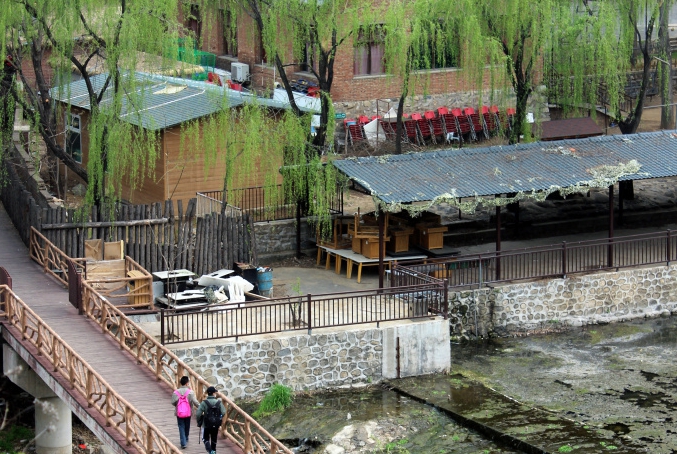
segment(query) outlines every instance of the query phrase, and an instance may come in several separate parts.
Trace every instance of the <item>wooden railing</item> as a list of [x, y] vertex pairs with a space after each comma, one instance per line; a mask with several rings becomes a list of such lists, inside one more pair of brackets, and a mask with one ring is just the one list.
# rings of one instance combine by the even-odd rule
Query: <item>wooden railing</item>
[[86, 398], [88, 405], [96, 409], [105, 419], [107, 425], [123, 435], [128, 445], [135, 448], [140, 452], [165, 454], [181, 452], [161, 432], [127, 401], [113, 390], [110, 385], [50, 328], [6, 285], [0, 286], [1, 316], [21, 333], [23, 343], [31, 344], [42, 358], [48, 360], [53, 367], [53, 371], [57, 372], [69, 382], [70, 386]]
[[[145, 332], [116, 307], [96, 292], [92, 286], [85, 282], [83, 286], [82, 311], [100, 326], [103, 332], [113, 337], [120, 346], [134, 356], [140, 364], [143, 364], [150, 369], [158, 380], [161, 380], [174, 389], [182, 376], [188, 376], [190, 380], [190, 387], [195, 391], [197, 398], [201, 400], [206, 397], [206, 389], [211, 385], [183, 362], [174, 354]], [[282, 452], [288, 454], [293, 453], [272, 436], [250, 416], [223, 394], [218, 393], [227, 410], [221, 429], [221, 433], [243, 449], [245, 453], [257, 454]]]
[[52, 275], [66, 287], [68, 286], [68, 261], [72, 260], [80, 271], [84, 272], [85, 266], [85, 259], [71, 258], [53, 244], [43, 235], [32, 226], [30, 230], [29, 251], [30, 257], [42, 266], [45, 273]]
[[98, 291], [100, 295], [115, 303], [116, 307], [121, 308], [146, 308], [154, 311], [152, 284], [153, 276], [149, 273], [129, 256], [125, 256], [124, 261], [124, 271], [120, 271], [125, 275], [118, 277], [92, 278], [91, 273], [87, 273], [87, 262], [85, 262], [85, 269], [84, 280]]
[[31, 258], [43, 266], [44, 271], [59, 280], [64, 286], [68, 287], [69, 281], [68, 262], [72, 261], [77, 271], [81, 273], [83, 279], [90, 283], [100, 294], [109, 299], [119, 302], [118, 307], [126, 307], [154, 309], [152, 287], [152, 275], [148, 272], [129, 256], [124, 257], [124, 270], [120, 261], [120, 272], [121, 276], [117, 277], [108, 276], [104, 278], [89, 278], [87, 271], [87, 261], [83, 258], [72, 258], [59, 249], [35, 228], [31, 228], [29, 248]]

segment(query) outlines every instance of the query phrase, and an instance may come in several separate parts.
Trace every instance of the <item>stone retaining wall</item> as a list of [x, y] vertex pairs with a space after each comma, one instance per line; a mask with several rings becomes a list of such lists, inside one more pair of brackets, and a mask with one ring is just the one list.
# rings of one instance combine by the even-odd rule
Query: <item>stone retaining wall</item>
[[450, 320], [452, 336], [486, 336], [493, 332], [497, 334], [520, 334], [541, 331], [547, 331], [569, 326], [625, 321], [636, 318], [677, 314], [677, 265], [671, 265], [611, 272], [516, 284], [465, 292], [450, 292]]
[[[420, 95], [410, 96], [406, 98], [404, 106], [404, 113], [434, 111], [441, 106], [465, 108], [463, 107], [477, 107], [479, 103], [479, 92], [473, 91], [471, 92], [456, 92], [432, 95]], [[336, 112], [346, 113], [346, 118], [356, 118], [361, 115], [373, 116], [378, 114], [383, 115], [392, 107], [397, 108], [399, 98], [390, 98], [377, 101], [373, 100], [344, 102], [335, 102], [334, 107]], [[529, 98], [527, 110], [534, 113], [534, 117], [542, 121], [547, 121], [550, 117], [545, 86], [539, 86]], [[510, 94], [505, 105], [514, 107], [516, 102], [514, 94]], [[484, 94], [482, 98], [485, 105], [491, 102], [488, 94]]]
[[331, 333], [303, 334], [297, 332], [274, 339], [260, 340], [246, 340], [218, 345], [173, 350], [176, 355], [210, 383], [234, 399], [250, 398], [266, 392], [273, 384], [278, 383], [291, 387], [295, 391], [346, 387], [378, 382], [385, 376], [390, 376], [395, 369], [396, 358], [390, 358], [384, 363], [384, 358], [395, 355], [393, 339], [411, 332], [426, 333], [415, 340], [400, 343], [402, 360], [401, 375], [405, 376], [443, 372], [450, 367], [447, 320], [435, 317], [431, 320], [400, 323], [387, 327], [375, 327], [350, 329]]
[[[266, 259], [282, 258], [295, 255], [296, 249], [296, 221], [292, 219], [285, 220], [255, 223], [254, 228], [256, 240], [258, 259], [259, 263], [265, 265]], [[314, 247], [314, 242], [311, 243], [309, 229], [306, 219], [301, 220], [301, 248], [304, 252]]]

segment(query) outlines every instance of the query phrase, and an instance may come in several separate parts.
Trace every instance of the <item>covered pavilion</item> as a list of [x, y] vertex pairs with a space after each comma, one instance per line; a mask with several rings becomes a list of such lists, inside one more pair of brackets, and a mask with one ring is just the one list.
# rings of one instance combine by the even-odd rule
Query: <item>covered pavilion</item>
[[[362, 186], [374, 199], [379, 213], [406, 210], [414, 215], [436, 204], [445, 202], [464, 211], [473, 211], [479, 205], [496, 207], [496, 252], [501, 250], [501, 207], [524, 200], [544, 200], [549, 194], [557, 192], [564, 196], [575, 193], [585, 193], [592, 188], [609, 188], [609, 238], [613, 237], [614, 184], [620, 182], [677, 176], [677, 130], [628, 135], [617, 135], [491, 147], [454, 149], [398, 155], [352, 158], [334, 161], [334, 165], [351, 180]], [[380, 255], [380, 286], [383, 286], [383, 258], [385, 254], [383, 216], [379, 216]], [[619, 210], [622, 217], [623, 194], [619, 191]]]

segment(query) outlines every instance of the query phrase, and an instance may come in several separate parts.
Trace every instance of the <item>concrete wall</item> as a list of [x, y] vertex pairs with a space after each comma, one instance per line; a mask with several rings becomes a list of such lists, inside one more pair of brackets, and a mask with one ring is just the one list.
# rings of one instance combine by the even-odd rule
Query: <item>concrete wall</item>
[[624, 321], [636, 318], [677, 314], [677, 265], [671, 265], [578, 276], [551, 280], [516, 284], [493, 288], [461, 292], [450, 292], [450, 320], [452, 336], [485, 336], [492, 332], [499, 334], [515, 334], [556, 330], [563, 327]]
[[175, 354], [209, 382], [234, 399], [250, 398], [266, 392], [272, 384], [279, 383], [290, 387], [295, 391], [345, 387], [368, 384], [395, 376], [396, 358], [395, 339], [400, 336], [401, 376], [420, 375], [446, 371], [450, 366], [450, 355], [447, 321], [436, 317], [430, 320], [394, 323], [379, 327], [356, 327], [331, 333], [326, 330], [318, 330], [312, 334], [291, 333], [275, 339], [261, 340], [247, 340], [219, 345], [174, 350]]

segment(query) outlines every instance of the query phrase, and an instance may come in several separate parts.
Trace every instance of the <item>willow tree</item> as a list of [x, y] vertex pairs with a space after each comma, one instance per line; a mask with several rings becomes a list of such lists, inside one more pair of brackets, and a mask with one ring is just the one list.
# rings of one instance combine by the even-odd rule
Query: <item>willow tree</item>
[[[579, 0], [577, 9], [562, 7], [553, 34], [553, 42], [561, 45], [553, 49], [546, 60], [547, 71], [569, 81], [558, 85], [554, 95], [559, 103], [570, 106], [597, 105], [599, 86], [605, 87], [612, 114], [617, 120], [622, 134], [636, 133], [642, 116], [646, 94], [652, 82], [652, 71], [656, 64], [655, 57], [661, 58], [655, 43], [656, 24], [664, 1], [614, 0], [600, 0], [593, 2], [586, 0]], [[631, 88], [631, 97], [626, 95], [627, 76], [636, 60], [636, 53], [639, 53], [640, 77], [638, 88]], [[621, 110], [623, 99], [632, 98], [630, 110], [624, 116]]]
[[[5, 31], [0, 39], [0, 57], [8, 63], [13, 77], [3, 77], [3, 87], [23, 110], [33, 129], [39, 133], [49, 153], [60, 160], [88, 185], [88, 200], [92, 202], [112, 193], [117, 182], [130, 175], [141, 176], [155, 159], [158, 149], [155, 136], [133, 127], [129, 122], [119, 118], [125, 96], [129, 115], [134, 115], [134, 106], [143, 105], [137, 98], [137, 79], [130, 76], [137, 67], [142, 51], [159, 56], [166, 54], [168, 44], [175, 43], [180, 30], [171, 18], [177, 18], [177, 3], [173, 0], [61, 0], [16, 0], [5, 3], [0, 11], [0, 28]], [[64, 119], [65, 112], [53, 101], [53, 90], [63, 90], [72, 79], [82, 79], [87, 87], [87, 98], [91, 107], [89, 129], [89, 160], [86, 168], [80, 165], [65, 146]], [[94, 86], [91, 77], [95, 67], [97, 72], [107, 73], [103, 86]], [[13, 83], [17, 78], [22, 84]], [[6, 65], [4, 75], [9, 74]]]

